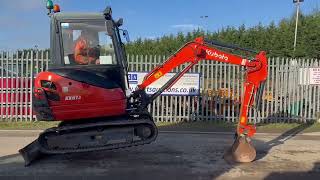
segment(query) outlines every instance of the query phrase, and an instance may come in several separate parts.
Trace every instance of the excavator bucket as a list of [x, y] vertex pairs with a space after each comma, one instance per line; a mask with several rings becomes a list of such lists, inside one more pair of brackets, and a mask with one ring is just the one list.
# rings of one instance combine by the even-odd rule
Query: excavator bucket
[[239, 163], [251, 162], [255, 159], [256, 155], [256, 151], [255, 149], [248, 138], [245, 136], [238, 136], [235, 140], [232, 146], [225, 152], [224, 157], [224, 158], [227, 162], [234, 163], [234, 162]]

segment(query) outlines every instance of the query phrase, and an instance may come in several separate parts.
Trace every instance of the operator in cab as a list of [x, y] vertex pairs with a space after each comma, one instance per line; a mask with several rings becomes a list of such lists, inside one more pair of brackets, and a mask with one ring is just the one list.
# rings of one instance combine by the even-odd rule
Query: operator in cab
[[77, 64], [83, 65], [96, 64], [100, 64], [99, 58], [100, 54], [99, 39], [98, 41], [97, 33], [96, 33], [93, 31], [86, 30], [82, 30], [81, 33], [81, 34], [77, 40], [76, 41], [74, 51], [74, 59]]

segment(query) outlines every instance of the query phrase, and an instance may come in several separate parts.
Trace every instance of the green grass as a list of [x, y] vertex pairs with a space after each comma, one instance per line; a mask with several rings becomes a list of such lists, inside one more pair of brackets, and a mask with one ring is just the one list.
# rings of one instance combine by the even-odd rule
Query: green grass
[[228, 131], [232, 131], [235, 129], [236, 125], [235, 123], [220, 123], [209, 121], [205, 122], [192, 122], [174, 123], [163, 122], [157, 123], [157, 125], [160, 130], [169, 130], [167, 131], [173, 130], [192, 131], [213, 131], [217, 132]]
[[[219, 132], [223, 131], [232, 132], [234, 131], [237, 125], [236, 123], [227, 123], [205, 122], [189, 122], [187, 123], [159, 123], [157, 124], [160, 130], [171, 130], [192, 131], [204, 131]], [[279, 133], [294, 129], [294, 130], [298, 130], [302, 132], [320, 132], [320, 123], [307, 124], [303, 123], [270, 123], [266, 124], [258, 124], [257, 127], [257, 132], [274, 133]]]
[[[208, 122], [186, 122], [180, 123], [162, 122], [156, 123], [160, 130], [164, 131], [168, 131], [172, 130], [177, 131], [195, 131], [218, 132], [234, 132], [237, 125], [236, 123], [219, 123], [210, 121]], [[257, 125], [257, 132], [270, 132], [279, 133], [287, 131], [293, 129], [297, 129], [303, 132], [320, 132], [320, 123], [309, 124], [289, 123], [272, 123], [268, 124], [261, 124]], [[0, 130], [41, 130], [49, 128], [55, 126], [57, 126], [59, 122], [47, 122], [41, 121], [31, 122], [21, 121], [17, 122], [15, 121], [11, 122], [5, 121], [0, 122]]]
[[21, 121], [15, 122], [17, 121], [9, 122], [5, 121], [7, 122], [0, 122], [0, 129], [3, 130], [37, 130], [46, 129], [55, 126], [57, 126], [59, 122], [47, 122], [41, 121], [31, 122]]
[[299, 123], [271, 123], [269, 124], [263, 124], [258, 126], [257, 129], [258, 131], [267, 132], [281, 132], [286, 131], [292, 129], [301, 129], [303, 133], [304, 132], [320, 132], [320, 123], [303, 123], [305, 124]]

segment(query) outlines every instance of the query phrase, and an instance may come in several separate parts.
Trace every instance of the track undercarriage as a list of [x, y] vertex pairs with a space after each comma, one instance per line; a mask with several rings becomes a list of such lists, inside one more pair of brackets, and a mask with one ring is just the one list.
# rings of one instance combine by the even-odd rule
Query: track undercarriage
[[126, 120], [119, 118], [115, 120], [101, 121], [82, 123], [77, 122], [76, 124], [70, 123], [64, 123], [58, 126], [46, 130], [40, 134], [38, 138], [30, 144], [19, 151], [24, 158], [26, 167], [29, 165], [35, 160], [39, 158], [44, 154], [64, 154], [69, 153], [84, 152], [115, 149], [141, 145], [151, 143], [156, 139], [158, 132], [157, 128], [152, 120], [150, 116], [142, 115], [144, 116], [130, 117]]

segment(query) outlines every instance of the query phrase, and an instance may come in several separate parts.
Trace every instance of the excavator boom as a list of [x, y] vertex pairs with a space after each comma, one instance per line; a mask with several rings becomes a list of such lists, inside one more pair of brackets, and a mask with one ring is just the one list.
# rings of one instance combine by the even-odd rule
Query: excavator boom
[[[249, 138], [253, 136], [256, 131], [255, 126], [248, 124], [248, 114], [249, 108], [253, 106], [255, 97], [256, 99], [255, 104], [258, 109], [260, 108], [260, 104], [262, 97], [264, 85], [267, 77], [267, 62], [266, 53], [262, 51], [255, 55], [255, 58], [251, 59], [244, 58], [240, 56], [228, 53], [214, 47], [219, 47], [244, 51], [251, 53], [256, 52], [254, 51], [242, 48], [231, 45], [227, 45], [211, 41], [205, 40], [200, 36], [193, 41], [186, 44], [164, 62], [164, 63], [157, 67], [145, 76], [144, 81], [139, 85], [137, 90], [132, 95], [129, 101], [130, 108], [137, 109], [144, 109], [157, 97], [165, 90], [173, 85], [187, 72], [197, 63], [202, 60], [218, 61], [224, 63], [233, 64], [245, 67], [246, 71], [245, 73], [244, 92], [242, 96], [239, 121], [236, 133], [236, 139], [230, 151], [235, 161], [240, 162], [250, 162], [254, 159], [256, 154], [255, 150], [249, 141]], [[188, 64], [185, 68], [174, 76], [155, 93], [150, 96], [146, 95], [145, 88], [156, 81], [170, 71], [183, 64]]]
[[144, 96], [144, 100], [138, 104], [144, 104], [143, 109], [165, 90], [173, 85], [189, 70], [197, 63], [202, 60], [218, 61], [219, 62], [238, 65], [246, 67], [244, 87], [244, 93], [242, 97], [240, 113], [240, 118], [237, 133], [239, 135], [244, 133], [250, 137], [254, 135], [255, 131], [254, 127], [247, 124], [248, 120], [248, 113], [249, 107], [253, 106], [255, 96], [256, 94], [256, 106], [259, 106], [259, 102], [261, 98], [265, 81], [267, 77], [267, 61], [266, 54], [263, 50], [257, 54], [254, 59], [248, 59], [216, 49], [214, 46], [236, 49], [252, 53], [255, 51], [236, 47], [237, 46], [224, 45], [220, 43], [204, 40], [201, 36], [193, 41], [186, 44], [164, 62], [146, 75], [143, 82], [139, 85], [137, 90], [133, 93], [133, 97], [141, 97], [146, 87], [153, 83], [170, 71], [179, 66], [184, 64], [188, 64], [183, 70], [178, 73], [164, 85], [155, 93], [149, 97]]

